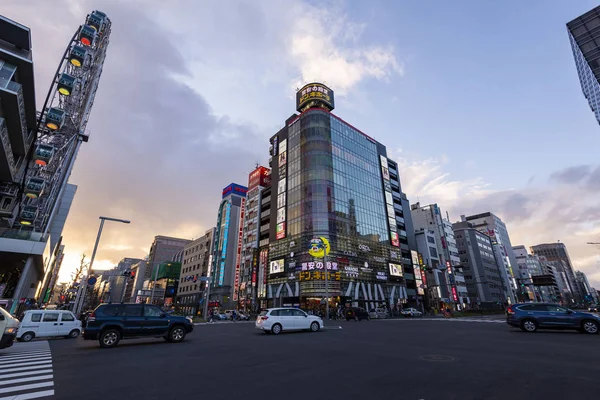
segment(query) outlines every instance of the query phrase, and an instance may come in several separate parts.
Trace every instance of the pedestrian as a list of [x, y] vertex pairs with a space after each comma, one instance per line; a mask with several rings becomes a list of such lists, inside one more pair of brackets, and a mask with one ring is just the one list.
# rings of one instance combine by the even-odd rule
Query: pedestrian
[[232, 321], [235, 322], [236, 320], [236, 311], [234, 310], [232, 310], [231, 317]]

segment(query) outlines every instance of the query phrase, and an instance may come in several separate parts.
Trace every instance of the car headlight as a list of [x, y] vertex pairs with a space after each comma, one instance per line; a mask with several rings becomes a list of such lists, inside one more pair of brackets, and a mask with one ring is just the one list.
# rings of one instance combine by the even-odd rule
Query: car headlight
[[4, 333], [7, 334], [11, 334], [16, 333], [17, 329], [18, 328], [11, 327], [7, 327], [6, 329], [5, 327]]
[[193, 319], [190, 317], [186, 317], [187, 320], [192, 324], [193, 324]]

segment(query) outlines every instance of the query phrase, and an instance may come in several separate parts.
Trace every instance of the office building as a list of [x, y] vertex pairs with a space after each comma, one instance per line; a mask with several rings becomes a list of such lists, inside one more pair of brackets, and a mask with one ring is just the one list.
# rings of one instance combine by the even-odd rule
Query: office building
[[270, 196], [270, 191], [265, 192], [265, 188], [270, 186], [271, 173], [270, 169], [262, 166], [258, 166], [249, 175], [246, 213], [244, 219], [242, 254], [242, 266], [239, 279], [238, 298], [238, 308], [246, 310], [256, 310], [257, 286], [260, 252], [259, 248], [262, 240], [264, 246], [268, 247], [269, 231], [270, 226], [269, 221], [270, 207], [263, 207], [264, 203], [269, 203], [271, 199], [266, 199], [265, 196]]
[[501, 272], [508, 298], [514, 300], [517, 289], [517, 284], [513, 269], [516, 264], [516, 257], [512, 249], [510, 238], [506, 225], [498, 216], [490, 212], [483, 213], [469, 216], [461, 216], [461, 220], [471, 222], [474, 227], [490, 237], [494, 246], [494, 254], [502, 261], [498, 264], [504, 269]]
[[208, 283], [208, 278], [209, 268], [213, 251], [215, 228], [211, 228], [201, 237], [192, 241], [185, 246], [183, 250], [183, 261], [182, 263], [176, 302], [185, 315], [195, 315], [203, 309], [203, 305], [206, 300], [205, 296]]
[[519, 301], [528, 301], [551, 302], [560, 300], [560, 292], [556, 280], [554, 269], [545, 259], [528, 253], [526, 247], [522, 245], [513, 246], [517, 261], [517, 270], [518, 272], [517, 281], [519, 289], [517, 295]]
[[175, 258], [181, 258], [177, 256], [191, 240], [165, 236], [155, 236], [154, 240], [151, 246], [148, 259], [148, 267], [145, 272], [145, 280], [154, 280], [153, 272], [156, 272], [156, 267], [163, 262], [174, 261]]
[[214, 235], [213, 254], [209, 281], [211, 285], [209, 297], [209, 305], [226, 309], [232, 309], [236, 307], [238, 302], [241, 266], [242, 260], [243, 226], [248, 188], [238, 184], [232, 183], [222, 190], [222, 200], [219, 206], [216, 226]]
[[284, 127], [271, 137], [270, 159], [273, 204], [270, 216], [270, 243], [268, 256], [269, 264], [265, 297], [268, 306], [298, 305], [306, 309], [324, 309], [325, 298], [329, 295], [329, 305], [333, 308], [347, 304], [359, 305], [370, 309], [378, 306], [391, 308], [407, 304], [422, 304], [424, 289], [421, 279], [420, 266], [412, 264], [411, 250], [417, 252], [407, 196], [402, 192], [397, 164], [388, 158], [386, 147], [332, 113], [334, 106], [334, 92], [321, 83], [310, 83], [296, 93], [296, 108], [298, 112], [286, 120]]
[[428, 270], [430, 294], [437, 300], [438, 304], [431, 304], [440, 310], [448, 307], [459, 310], [468, 305], [469, 301], [468, 293], [464, 276], [461, 271], [460, 260], [452, 226], [448, 219], [444, 219], [438, 205], [434, 204], [423, 206], [419, 203], [411, 205], [411, 214], [417, 240], [417, 247], [424, 258], [432, 261], [431, 269]]
[[568, 290], [562, 293], [568, 306], [572, 306], [576, 304], [583, 304], [584, 296], [576, 281], [575, 272], [566, 247], [563, 243], [559, 242], [555, 243], [540, 244], [529, 247], [532, 254], [545, 257], [549, 261], [557, 261], [556, 265], [558, 269], [558, 272], [564, 280]]
[[600, 6], [595, 8], [567, 23], [567, 27], [568, 35], [571, 46], [580, 83], [583, 93], [591, 109], [594, 113], [597, 121], [600, 123], [600, 17]]
[[598, 300], [597, 291], [591, 286], [585, 273], [579, 271], [575, 272], [577, 282], [582, 293], [584, 298], [584, 304], [597, 304]]
[[492, 238], [488, 235], [475, 228], [473, 224], [467, 221], [463, 221], [452, 224], [457, 244], [458, 251], [469, 295], [471, 307], [492, 308], [500, 308], [506, 305], [510, 300], [506, 295], [500, 270], [503, 266], [499, 266], [493, 249]]

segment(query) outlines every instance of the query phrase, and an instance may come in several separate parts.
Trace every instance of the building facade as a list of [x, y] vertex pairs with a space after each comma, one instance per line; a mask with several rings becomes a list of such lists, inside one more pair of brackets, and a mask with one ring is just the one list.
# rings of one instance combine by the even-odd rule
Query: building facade
[[584, 304], [598, 304], [598, 299], [597, 292], [590, 284], [586, 274], [581, 271], [576, 271], [575, 273], [577, 282], [582, 293], [584, 298]]
[[176, 303], [186, 315], [195, 315], [203, 309], [203, 305], [206, 300], [205, 297], [210, 263], [213, 252], [214, 236], [215, 228], [211, 228], [205, 232], [203, 236], [194, 240], [186, 245], [183, 250], [183, 259], [177, 295]]
[[500, 267], [497, 262], [493, 248], [492, 240], [489, 236], [477, 229], [469, 221], [463, 221], [452, 224], [457, 244], [457, 246], [472, 308], [476, 307], [487, 308], [499, 308], [506, 305], [509, 301], [504, 290], [503, 280], [501, 276]]
[[[271, 174], [271, 170], [263, 166], [258, 166], [249, 175], [248, 185], [247, 208], [244, 219], [242, 254], [242, 268], [240, 274], [238, 292], [238, 308], [246, 310], [256, 310], [257, 298], [257, 286], [260, 252], [259, 248], [262, 240], [268, 245], [270, 207], [263, 207], [263, 203], [270, 201], [264, 197], [270, 196], [270, 191], [266, 192], [265, 188], [270, 187]], [[260, 221], [265, 221], [264, 225]]]
[[530, 247], [530, 250], [532, 254], [545, 257], [549, 261], [557, 261], [556, 265], [558, 269], [558, 272], [563, 278], [567, 287], [567, 291], [562, 293], [568, 306], [572, 306], [575, 304], [583, 304], [584, 297], [576, 281], [575, 272], [566, 247], [563, 243], [558, 242], [556, 243], [551, 243], [535, 245]]
[[567, 30], [582, 90], [585, 97], [599, 124], [600, 122], [600, 25], [600, 6], [595, 8], [567, 23]]
[[[459, 310], [469, 304], [469, 298], [465, 280], [461, 270], [460, 259], [451, 223], [443, 218], [441, 210], [437, 204], [423, 206], [419, 203], [411, 205], [411, 215], [417, 237], [417, 244], [421, 253], [427, 258], [427, 254], [435, 260], [433, 255], [437, 253], [439, 262], [433, 262], [431, 273], [430, 289], [441, 304], [434, 305], [440, 309], [448, 307]], [[427, 243], [423, 243], [423, 238], [419, 243], [419, 232], [431, 231], [433, 238], [427, 237]]]
[[213, 254], [210, 277], [211, 286], [208, 305], [228, 309], [236, 308], [238, 302], [240, 277], [242, 262], [243, 226], [248, 188], [244, 186], [233, 183], [223, 189], [221, 202], [219, 206], [216, 226], [214, 235]]
[[417, 287], [411, 257], [411, 250], [416, 251], [416, 243], [406, 197], [402, 192], [396, 163], [388, 159], [385, 146], [331, 113], [334, 106], [332, 89], [315, 82], [297, 91], [297, 109], [300, 113], [289, 118], [283, 128], [271, 138], [272, 196], [266, 299], [268, 306], [297, 305], [307, 309], [324, 309], [325, 298], [329, 296], [330, 308], [350, 303], [371, 309], [378, 306], [395, 307], [409, 301], [416, 304], [424, 294], [423, 287]]
[[516, 265], [516, 256], [513, 251], [509, 234], [505, 223], [497, 216], [489, 211], [484, 213], [468, 216], [463, 219], [473, 224], [474, 227], [490, 237], [495, 247], [495, 255], [501, 261], [499, 264], [503, 269], [501, 273], [507, 293], [507, 297], [511, 299], [516, 299], [517, 283], [515, 277], [515, 273], [513, 269]]
[[163, 262], [173, 261], [176, 257], [191, 240], [165, 236], [155, 236], [154, 240], [151, 246], [148, 259], [148, 266], [150, 267], [145, 270], [145, 280], [153, 280], [152, 272], [156, 272], [156, 267]]

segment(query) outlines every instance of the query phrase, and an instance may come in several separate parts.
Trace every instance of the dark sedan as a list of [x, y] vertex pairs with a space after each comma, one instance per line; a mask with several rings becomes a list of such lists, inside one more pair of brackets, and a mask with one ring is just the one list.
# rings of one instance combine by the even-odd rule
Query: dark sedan
[[519, 328], [527, 332], [534, 332], [540, 329], [572, 329], [583, 333], [596, 334], [600, 332], [600, 316], [584, 312], [578, 312], [556, 304], [542, 303], [526, 303], [524, 304], [515, 304], [508, 307], [506, 313], [506, 321], [508, 325]]

